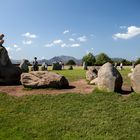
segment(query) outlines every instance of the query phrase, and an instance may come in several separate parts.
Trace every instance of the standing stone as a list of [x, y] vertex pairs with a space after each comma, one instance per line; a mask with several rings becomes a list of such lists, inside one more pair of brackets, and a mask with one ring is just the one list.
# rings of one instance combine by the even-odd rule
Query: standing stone
[[90, 68], [86, 73], [86, 80], [91, 81], [96, 78], [97, 78], [98, 70], [97, 72], [96, 68], [92, 67], [94, 68]]
[[117, 91], [115, 92], [121, 91], [121, 89], [123, 81], [122, 77], [118, 70], [115, 68], [114, 68], [112, 64], [108, 62], [109, 63], [106, 63], [99, 69], [98, 74], [98, 88], [102, 90], [108, 90], [106, 91], [112, 92]]
[[23, 73], [24, 72], [29, 72], [29, 66], [28, 68], [29, 62], [29, 61], [25, 59], [24, 58], [21, 62], [20, 66], [19, 66]]
[[83, 69], [86, 70], [88, 69], [87, 66], [86, 62], [83, 62]]
[[15, 84], [19, 84], [20, 82], [20, 76], [22, 72], [20, 68], [15, 66], [12, 64], [10, 59], [8, 55], [8, 53], [5, 47], [2, 46], [2, 45], [4, 41], [5, 40], [2, 40], [4, 36], [3, 34], [0, 34], [0, 84], [3, 85]]
[[132, 73], [130, 79], [131, 77], [131, 82], [132, 88], [136, 93], [140, 93], [140, 64], [138, 64], [134, 69], [134, 71]]

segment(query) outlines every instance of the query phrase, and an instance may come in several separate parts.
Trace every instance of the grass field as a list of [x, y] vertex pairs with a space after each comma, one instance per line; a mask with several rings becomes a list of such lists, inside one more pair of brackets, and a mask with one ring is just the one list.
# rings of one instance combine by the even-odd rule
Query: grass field
[[34, 95], [26, 97], [18, 98], [13, 97], [6, 95], [0, 94], [1, 103], [0, 101], [0, 139], [3, 140], [66, 140], [94, 140], [98, 139], [105, 140], [136, 140], [140, 139], [140, 96], [135, 94], [128, 97], [123, 97], [119, 95], [112, 93], [107, 93], [95, 92], [89, 95], [69, 94], [59, 95], [55, 96], [47, 95]]
[[[140, 94], [133, 93], [129, 96], [123, 96], [117, 93], [108, 93], [101, 91], [96, 91], [90, 94], [73, 94], [49, 95], [35, 95], [20, 97], [14, 97], [4, 94], [0, 94], [0, 140], [140, 140]], [[61, 71], [56, 71], [65, 75], [68, 79], [72, 81], [84, 78], [85, 70], [74, 69], [76, 70], [69, 71], [65, 70]], [[127, 75], [130, 71], [130, 69], [126, 69], [121, 72], [126, 81], [127, 79]]]

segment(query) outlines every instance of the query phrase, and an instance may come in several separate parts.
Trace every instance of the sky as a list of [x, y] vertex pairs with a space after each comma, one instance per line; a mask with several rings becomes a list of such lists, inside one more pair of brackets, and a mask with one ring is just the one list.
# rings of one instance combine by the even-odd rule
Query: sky
[[140, 0], [0, 0], [1, 5], [0, 28], [0, 33], [5, 34], [5, 43], [2, 45], [6, 47], [9, 54], [10, 58], [15, 59], [27, 59], [32, 60], [35, 56], [39, 59], [49, 59], [55, 56], [64, 55], [73, 56], [77, 58], [81, 58], [88, 53], [91, 52], [95, 55], [103, 52], [112, 57], [119, 57], [129, 59], [135, 59], [140, 57]]

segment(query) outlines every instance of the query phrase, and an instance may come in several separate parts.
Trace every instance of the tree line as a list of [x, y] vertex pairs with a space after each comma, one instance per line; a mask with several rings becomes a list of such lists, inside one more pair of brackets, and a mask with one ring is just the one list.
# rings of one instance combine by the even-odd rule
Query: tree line
[[[89, 66], [94, 66], [92, 65], [100, 66], [106, 63], [107, 62], [109, 62], [113, 64], [117, 63], [117, 65], [120, 65], [120, 63], [124, 63], [122, 64], [128, 66], [134, 64], [136, 64], [134, 65], [140, 64], [140, 58], [139, 58], [135, 61], [130, 61], [126, 59], [122, 59], [116, 58], [117, 59], [113, 58], [115, 59], [110, 58], [107, 54], [103, 53], [98, 54], [100, 55], [95, 56], [91, 53], [86, 54], [88, 55], [83, 56], [82, 61], [84, 62]], [[76, 65], [76, 62], [74, 60], [70, 60], [65, 64], [68, 65]]]

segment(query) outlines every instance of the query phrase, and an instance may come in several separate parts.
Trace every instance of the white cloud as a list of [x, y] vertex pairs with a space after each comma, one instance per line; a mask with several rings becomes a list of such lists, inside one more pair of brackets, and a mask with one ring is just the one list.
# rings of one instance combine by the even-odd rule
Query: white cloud
[[44, 46], [48, 48], [55, 46], [56, 45], [60, 45], [64, 44], [62, 40], [60, 39], [56, 40], [55, 40], [50, 43], [49, 43]]
[[37, 38], [37, 35], [29, 33], [29, 32], [26, 33], [22, 35], [22, 36], [33, 39], [33, 38]]
[[18, 49], [17, 47], [15, 51], [17, 52], [22, 50], [19, 46]]
[[69, 41], [74, 42], [75, 40], [76, 39], [70, 38], [69, 37]]
[[14, 44], [13, 46], [14, 48], [18, 48], [18, 45]]
[[86, 36], [82, 36], [76, 39], [81, 42], [86, 42], [87, 41], [87, 37]]
[[13, 47], [16, 52], [21, 51], [21, 48], [16, 44], [14, 44]]
[[60, 40], [55, 40], [54, 39], [53, 44], [62, 44], [63, 42], [63, 41], [59, 39]]
[[46, 44], [45, 47], [49, 48], [54, 46], [54, 44], [52, 43], [48, 44]]
[[128, 27], [124, 26], [120, 26], [120, 29], [126, 29]]
[[42, 55], [41, 60], [46, 58], [43, 56]]
[[61, 45], [62, 48], [67, 47], [68, 47], [68, 45], [64, 43], [62, 44]]
[[72, 44], [71, 47], [76, 47], [74, 48], [79, 47], [80, 47], [80, 44]]
[[65, 34], [66, 34], [70, 32], [69, 30], [66, 30], [62, 33]]
[[126, 39], [124, 40], [130, 39], [136, 36], [140, 35], [140, 28], [135, 26], [131, 26], [127, 28], [127, 32], [125, 33], [119, 33], [115, 34], [111, 37], [114, 37], [112, 38], [116, 40], [119, 39]]
[[31, 45], [33, 43], [32, 40], [29, 40], [21, 42], [25, 45]]

